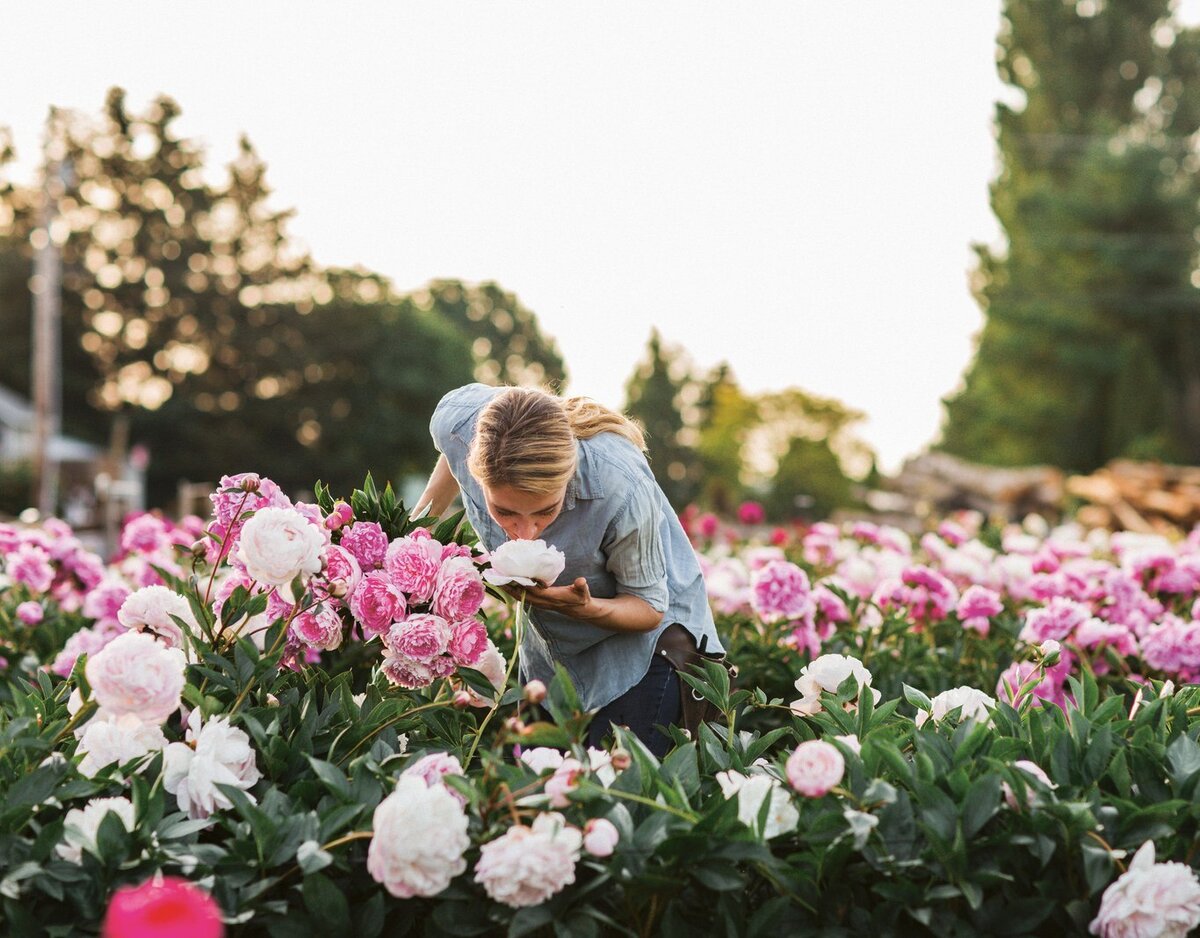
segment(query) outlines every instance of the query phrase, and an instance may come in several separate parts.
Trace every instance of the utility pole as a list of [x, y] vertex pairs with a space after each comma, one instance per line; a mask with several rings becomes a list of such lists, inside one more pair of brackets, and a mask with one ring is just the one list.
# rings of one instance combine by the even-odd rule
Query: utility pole
[[55, 224], [59, 201], [65, 190], [67, 168], [57, 148], [61, 145], [56, 136], [56, 110], [51, 108], [46, 131], [43, 187], [38, 226], [33, 235], [35, 251], [33, 286], [32, 373], [34, 412], [34, 445], [33, 460], [36, 506], [42, 518], [54, 515], [58, 494], [58, 463], [50, 448], [61, 430], [61, 301], [62, 259], [59, 233]]

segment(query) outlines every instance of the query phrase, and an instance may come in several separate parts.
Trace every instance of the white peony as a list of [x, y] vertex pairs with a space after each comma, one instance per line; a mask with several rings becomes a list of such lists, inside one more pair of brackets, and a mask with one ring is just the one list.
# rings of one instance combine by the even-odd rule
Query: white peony
[[542, 540], [515, 540], [507, 541], [490, 554], [490, 569], [484, 572], [484, 578], [493, 585], [519, 584], [524, 586], [549, 585], [554, 583], [561, 574], [565, 566], [565, 556], [561, 551]]
[[81, 864], [84, 850], [98, 856], [96, 840], [100, 824], [109, 813], [114, 813], [120, 818], [126, 830], [133, 831], [135, 823], [134, 807], [127, 797], [92, 798], [83, 809], [71, 809], [64, 818], [64, 840], [55, 846], [57, 855], [66, 861]]
[[513, 908], [539, 905], [575, 881], [575, 871], [583, 841], [583, 832], [565, 823], [563, 816], [554, 812], [539, 814], [530, 827], [519, 825], [511, 827], [504, 835], [482, 846], [475, 877], [492, 899]]
[[[850, 676], [854, 676], [860, 688], [870, 688], [872, 675], [858, 659], [838, 654], [826, 654], [815, 659], [802, 669], [795, 685], [803, 696], [791, 704], [791, 710], [800, 715], [813, 715], [821, 710], [821, 692], [835, 693], [840, 685]], [[880, 692], [871, 689], [875, 702], [881, 698]]]
[[1127, 870], [1105, 890], [1097, 916], [1089, 926], [1089, 933], [1106, 938], [1183, 938], [1200, 923], [1200, 880], [1189, 866], [1178, 862], [1156, 863], [1154, 841], [1147, 841], [1137, 851]]
[[718, 772], [716, 778], [726, 800], [736, 797], [738, 801], [738, 818], [745, 825], [756, 832], [760, 832], [759, 816], [764, 802], [769, 800], [765, 823], [761, 828], [761, 836], [768, 840], [796, 829], [799, 821], [799, 812], [792, 804], [790, 795], [779, 781], [766, 774], [745, 775], [733, 770]]
[[960, 708], [960, 720], [972, 719], [978, 722], [990, 721], [990, 713], [996, 706], [996, 700], [980, 690], [967, 686], [960, 686], [940, 693], [931, 699], [931, 711], [919, 710], [915, 718], [916, 726], [921, 727], [931, 716], [935, 722], [941, 722], [953, 709]]
[[466, 862], [463, 856], [471, 842], [467, 834], [468, 819], [460, 802], [442, 786], [429, 787], [421, 776], [402, 776], [398, 780], [396, 790], [377, 805], [373, 820], [374, 833], [368, 851], [367, 867], [372, 877], [396, 897], [403, 898], [435, 896], [444, 890], [453, 878], [465, 870]]
[[179, 706], [184, 683], [185, 656], [180, 649], [167, 647], [146, 633], [129, 632], [114, 639], [87, 661], [85, 672], [95, 698], [102, 708], [113, 714], [131, 713], [148, 722], [163, 723]]
[[159, 723], [145, 721], [135, 714], [118, 714], [106, 712], [102, 707], [78, 734], [80, 739], [75, 754], [83, 756], [77, 769], [83, 776], [92, 777], [100, 769], [113, 763], [123, 765], [132, 760], [160, 750], [168, 745]]
[[298, 576], [307, 578], [319, 572], [322, 566], [322, 557], [326, 544], [323, 531], [293, 508], [264, 508], [255, 513], [244, 525], [239, 539], [238, 558], [246, 568], [248, 575], [258, 582], [285, 588]]
[[184, 644], [184, 634], [179, 624], [174, 621], [173, 616], [185, 622], [194, 635], [198, 634], [199, 628], [188, 601], [182, 596], [161, 585], [150, 585], [131, 593], [124, 601], [117, 614], [118, 622], [132, 631], [151, 633], [162, 639], [171, 648], [181, 648]]
[[198, 709], [191, 714], [188, 723], [187, 743], [170, 743], [164, 752], [163, 784], [167, 792], [175, 795], [180, 809], [194, 819], [208, 818], [215, 810], [232, 808], [232, 802], [216, 786], [220, 784], [236, 787], [247, 792], [262, 777], [256, 763], [256, 755], [247, 733], [230, 725], [225, 717], [218, 717], [201, 726]]

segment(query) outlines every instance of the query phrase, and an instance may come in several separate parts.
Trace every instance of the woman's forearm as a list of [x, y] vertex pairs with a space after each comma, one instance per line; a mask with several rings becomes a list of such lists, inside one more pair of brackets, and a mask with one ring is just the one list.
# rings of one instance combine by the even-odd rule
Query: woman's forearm
[[622, 632], [645, 632], [653, 630], [661, 623], [663, 615], [641, 598], [627, 594], [619, 594], [611, 598], [591, 598], [585, 618], [580, 616], [584, 621], [610, 630]]
[[439, 458], [424, 490], [414, 506], [413, 515], [420, 515], [424, 506], [429, 506], [429, 513], [434, 516], [442, 516], [459, 493], [459, 486], [452, 473], [444, 453]]

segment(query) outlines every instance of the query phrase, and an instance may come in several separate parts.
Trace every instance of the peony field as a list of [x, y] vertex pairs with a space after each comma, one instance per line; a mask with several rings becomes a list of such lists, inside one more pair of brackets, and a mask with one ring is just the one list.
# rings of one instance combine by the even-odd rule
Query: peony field
[[968, 512], [943, 519], [918, 536], [867, 522], [768, 529], [686, 512], [682, 520], [700, 560], [730, 669], [711, 662], [684, 679], [715, 715], [693, 736], [674, 728], [672, 749], [660, 760], [620, 728], [608, 749], [586, 747], [589, 720], [567, 673], [522, 685], [516, 648], [528, 614], [506, 586], [557, 572], [549, 544], [521, 541], [486, 555], [460, 516], [413, 519], [388, 486], [337, 493], [317, 484], [313, 503], [295, 502], [267, 477], [246, 473], [223, 478], [206, 517], [128, 516], [115, 556], [96, 556], [64, 522], [0, 526], [0, 929], [5, 935], [211, 938], [222, 936], [757, 936], [1185, 936], [1200, 924], [1200, 531], [1176, 538], [1049, 525], [1039, 517], [1002, 525]]

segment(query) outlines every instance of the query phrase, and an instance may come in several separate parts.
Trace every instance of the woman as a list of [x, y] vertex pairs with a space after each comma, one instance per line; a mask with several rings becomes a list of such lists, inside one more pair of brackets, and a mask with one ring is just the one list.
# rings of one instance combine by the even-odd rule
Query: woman
[[566, 567], [556, 583], [526, 591], [532, 628], [525, 631], [521, 649], [521, 679], [550, 681], [557, 663], [565, 668], [587, 709], [597, 709], [588, 742], [596, 746], [612, 724], [628, 726], [658, 757], [670, 749], [670, 738], [654, 726], [681, 722], [680, 681], [674, 669], [701, 656], [722, 656], [700, 570], [690, 543], [649, 467], [641, 428], [622, 415], [582, 398], [563, 399], [540, 390], [472, 384], [446, 394], [435, 410], [429, 428], [440, 457], [415, 510], [441, 515], [460, 492], [467, 516], [486, 549], [493, 550], [507, 539], [542, 539], [565, 553]]

